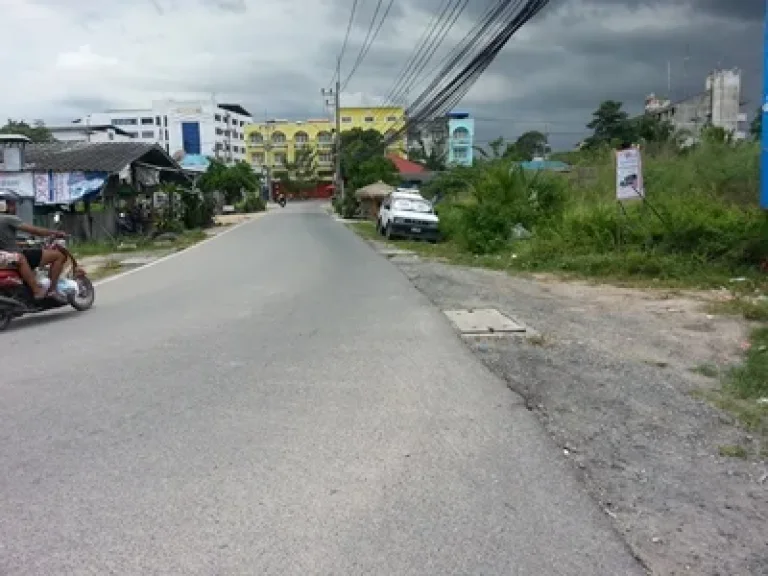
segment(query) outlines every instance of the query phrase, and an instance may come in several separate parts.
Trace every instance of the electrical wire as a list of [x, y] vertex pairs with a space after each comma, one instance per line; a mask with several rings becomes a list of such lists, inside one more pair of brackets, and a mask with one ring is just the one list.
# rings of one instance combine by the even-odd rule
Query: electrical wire
[[[377, 6], [371, 21], [371, 24], [358, 56], [350, 72], [342, 84], [341, 91], [345, 90], [350, 81], [368, 53], [373, 43], [376, 39], [393, 6], [394, 0], [389, 0], [383, 15], [376, 27], [376, 19], [384, 0], [378, 0]], [[376, 28], [374, 33], [374, 25]]]
[[338, 65], [334, 70], [333, 76], [328, 83], [328, 88], [332, 87], [333, 83], [336, 79], [348, 42], [355, 15], [359, 0], [353, 0], [353, 4], [347, 26], [345, 35], [339, 55], [337, 59]]

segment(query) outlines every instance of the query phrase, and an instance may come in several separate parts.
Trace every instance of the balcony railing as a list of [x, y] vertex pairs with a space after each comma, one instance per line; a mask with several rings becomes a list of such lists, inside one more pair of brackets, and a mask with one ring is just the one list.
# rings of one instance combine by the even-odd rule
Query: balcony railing
[[468, 137], [453, 137], [451, 140], [451, 144], [457, 146], [470, 146], [472, 143], [472, 139]]
[[248, 140], [246, 143], [247, 146], [256, 147], [263, 147], [265, 143], [264, 140]]
[[273, 148], [283, 148], [287, 147], [288, 143], [286, 139], [282, 141], [270, 141], [270, 146]]

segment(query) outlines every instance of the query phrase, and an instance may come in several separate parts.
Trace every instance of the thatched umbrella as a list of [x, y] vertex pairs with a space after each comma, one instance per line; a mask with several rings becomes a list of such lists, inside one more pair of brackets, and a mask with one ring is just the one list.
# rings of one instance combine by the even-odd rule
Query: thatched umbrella
[[388, 197], [391, 193], [395, 191], [394, 187], [387, 184], [382, 181], [377, 182], [356, 190], [355, 195], [361, 203], [364, 214], [370, 219], [374, 220], [377, 218], [380, 206], [383, 200]]

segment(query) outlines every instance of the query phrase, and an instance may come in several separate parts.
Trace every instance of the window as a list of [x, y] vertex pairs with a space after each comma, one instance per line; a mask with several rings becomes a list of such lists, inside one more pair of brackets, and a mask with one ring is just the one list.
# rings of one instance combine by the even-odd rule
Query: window
[[333, 139], [332, 135], [328, 132], [320, 132], [318, 135], [318, 141], [323, 144], [328, 144], [332, 143]]
[[155, 121], [157, 126], [161, 126], [161, 120], [160, 116], [156, 116]]
[[389, 116], [386, 118], [387, 122], [395, 122], [399, 119], [395, 116]]
[[263, 143], [263, 137], [261, 133], [252, 133], [250, 137], [250, 143], [253, 145], [259, 145]]
[[332, 162], [332, 155], [329, 153], [322, 153], [318, 155], [319, 162], [328, 164]]
[[163, 118], [164, 124], [163, 124], [166, 128], [168, 125], [168, 118], [169, 117], [165, 116]]
[[366, 116], [364, 119], [365, 122], [368, 123], [373, 123], [374, 121], [374, 117], [372, 116]]
[[216, 128], [215, 133], [216, 131], [216, 135], [222, 135], [223, 133], [223, 129], [219, 128]]
[[154, 121], [153, 118], [149, 117], [143, 117], [145, 118], [141, 118], [141, 125], [145, 125], [143, 126], [149, 125], [153, 125]]
[[281, 132], [274, 132], [271, 139], [273, 144], [284, 144], [286, 141], [286, 135]]
[[454, 158], [459, 159], [467, 159], [468, 157], [468, 150], [465, 148], [454, 148], [453, 151]]
[[117, 118], [112, 120], [111, 124], [117, 126], [134, 126], [138, 124], [137, 119], [133, 118]]
[[165, 145], [166, 152], [169, 153], [169, 145], [167, 142]]
[[352, 118], [348, 116], [345, 116], [341, 118], [341, 122], [344, 123], [350, 123], [352, 122]]
[[222, 116], [219, 114], [215, 114], [215, 121], [219, 122], [222, 121]]
[[281, 166], [285, 164], [286, 159], [286, 155], [281, 153], [276, 153], [274, 156], [274, 161], [275, 165]]
[[296, 133], [294, 137], [295, 143], [299, 146], [303, 146], [307, 144], [309, 139], [309, 138], [308, 134], [302, 131]]
[[145, 139], [153, 139], [155, 135], [154, 131], [142, 131], [141, 133], [141, 137]]
[[169, 141], [169, 134], [167, 128], [165, 131], [165, 141]]
[[257, 164], [255, 165], [260, 165], [264, 163], [264, 153], [253, 153], [251, 157], [252, 163]]

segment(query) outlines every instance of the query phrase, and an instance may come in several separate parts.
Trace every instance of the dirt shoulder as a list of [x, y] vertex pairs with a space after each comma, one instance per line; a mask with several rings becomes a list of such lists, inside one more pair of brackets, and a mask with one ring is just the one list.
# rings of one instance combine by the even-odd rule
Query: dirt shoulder
[[751, 326], [735, 317], [709, 315], [705, 310], [705, 294], [655, 292], [559, 281], [548, 277], [523, 278], [492, 271], [453, 266], [408, 255], [390, 258], [440, 309], [496, 308], [531, 329], [527, 337], [467, 339], [472, 350], [513, 389], [523, 395], [584, 480], [587, 487], [654, 575], [690, 574], [705, 575], [768, 574], [768, 466], [758, 458], [723, 457], [734, 447], [758, 455], [757, 440], [741, 429], [730, 416], [697, 397], [697, 393], [718, 388], [717, 370], [738, 363]]

